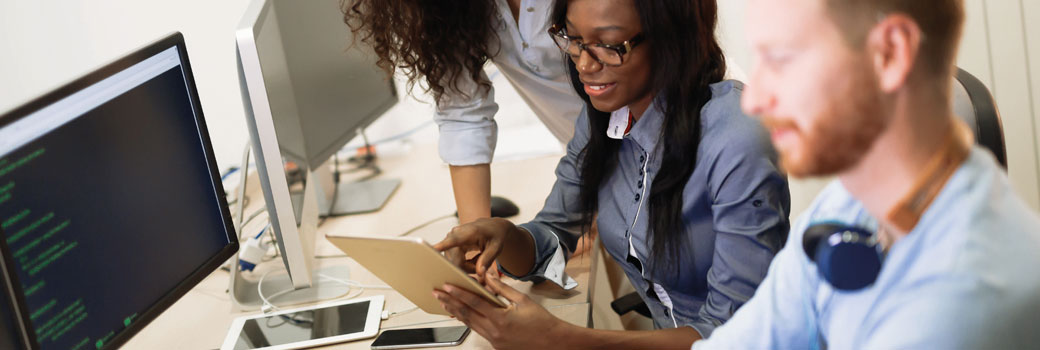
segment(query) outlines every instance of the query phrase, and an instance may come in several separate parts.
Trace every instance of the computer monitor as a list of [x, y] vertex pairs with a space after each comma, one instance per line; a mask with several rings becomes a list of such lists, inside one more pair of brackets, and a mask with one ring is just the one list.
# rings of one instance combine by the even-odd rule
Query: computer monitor
[[15, 319], [13, 311], [7, 300], [0, 300], [0, 333], [0, 345], [0, 349], [16, 349], [24, 346], [20, 342], [21, 336], [17, 324], [18, 320]]
[[[372, 202], [377, 210], [400, 182], [382, 179], [337, 191], [327, 168], [322, 166], [364, 128], [398, 101], [393, 81], [376, 66], [376, 56], [370, 48], [353, 40], [350, 29], [344, 24], [339, 0], [254, 0], [249, 5], [236, 32], [237, 54], [247, 121], [267, 210], [292, 287], [298, 289], [310, 287], [314, 281], [313, 261], [314, 236], [319, 212], [326, 211], [332, 203], [345, 204]], [[307, 175], [303, 191], [303, 200], [294, 202], [286, 176], [286, 160], [302, 165]], [[256, 297], [237, 292], [255, 292], [253, 285], [236, 286], [233, 278], [232, 287], [236, 304], [257, 304]], [[277, 291], [280, 280], [272, 279], [267, 282]]]
[[20, 343], [29, 349], [56, 349], [117, 348], [238, 251], [238, 245], [182, 37], [178, 32], [134, 52], [52, 92], [0, 116], [0, 268], [5, 306], [13, 311]]

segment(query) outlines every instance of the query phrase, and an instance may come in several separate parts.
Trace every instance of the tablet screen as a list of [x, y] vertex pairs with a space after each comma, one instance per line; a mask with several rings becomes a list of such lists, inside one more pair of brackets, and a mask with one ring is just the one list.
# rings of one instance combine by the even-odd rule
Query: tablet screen
[[247, 349], [288, 344], [298, 342], [362, 332], [365, 330], [370, 301], [361, 302], [338, 305], [286, 314], [255, 318], [245, 320], [236, 342], [234, 349]]

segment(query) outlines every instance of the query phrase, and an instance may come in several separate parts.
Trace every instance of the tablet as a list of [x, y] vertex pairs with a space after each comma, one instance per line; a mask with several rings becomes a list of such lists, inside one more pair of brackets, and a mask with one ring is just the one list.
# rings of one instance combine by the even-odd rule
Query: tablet
[[304, 348], [373, 337], [378, 331], [384, 300], [384, 296], [376, 296], [285, 310], [266, 315], [243, 316], [235, 319], [221, 348], [223, 350], [268, 349], [272, 350]]
[[421, 309], [430, 314], [450, 315], [441, 307], [439, 301], [433, 297], [432, 292], [447, 283], [457, 286], [479, 295], [501, 307], [508, 306], [493, 294], [420, 238], [333, 236], [326, 235], [329, 241], [378, 277]]

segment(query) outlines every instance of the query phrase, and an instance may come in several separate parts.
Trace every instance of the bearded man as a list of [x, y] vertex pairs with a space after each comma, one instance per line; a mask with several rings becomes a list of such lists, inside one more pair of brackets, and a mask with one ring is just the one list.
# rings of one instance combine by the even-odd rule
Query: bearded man
[[792, 227], [790, 239], [772, 263], [767, 276], [748, 303], [707, 339], [693, 344], [694, 349], [836, 348], [841, 349], [1012, 349], [1037, 347], [1040, 335], [1040, 220], [1014, 192], [991, 153], [973, 145], [971, 133], [952, 113], [951, 83], [964, 14], [962, 0], [749, 0], [748, 34], [757, 63], [742, 100], [746, 113], [763, 117], [786, 172], [795, 177], [835, 175], [838, 179], [827, 187]]

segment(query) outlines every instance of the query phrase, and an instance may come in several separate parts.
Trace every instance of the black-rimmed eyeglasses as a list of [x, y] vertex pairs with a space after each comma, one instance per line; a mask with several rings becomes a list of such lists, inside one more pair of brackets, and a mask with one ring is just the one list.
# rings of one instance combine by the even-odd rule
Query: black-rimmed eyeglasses
[[624, 61], [624, 56], [645, 39], [642, 33], [637, 34], [631, 39], [618, 44], [604, 44], [600, 43], [592, 44], [586, 44], [581, 40], [584, 38], [568, 36], [564, 26], [557, 24], [551, 27], [548, 31], [556, 44], [563, 52], [575, 59], [580, 56], [582, 50], [587, 51], [591, 57], [602, 64], [610, 66], [620, 66]]

